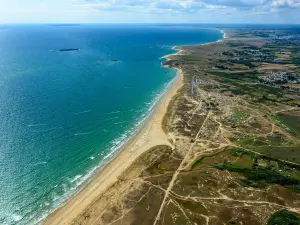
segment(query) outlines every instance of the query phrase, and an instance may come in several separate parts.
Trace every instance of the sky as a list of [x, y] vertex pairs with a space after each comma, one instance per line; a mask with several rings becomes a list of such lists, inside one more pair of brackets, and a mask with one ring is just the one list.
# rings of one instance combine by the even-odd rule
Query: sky
[[284, 24], [300, 24], [300, 0], [0, 0], [0, 23], [259, 23], [264, 24], [268, 23], [273, 24], [277, 23]]

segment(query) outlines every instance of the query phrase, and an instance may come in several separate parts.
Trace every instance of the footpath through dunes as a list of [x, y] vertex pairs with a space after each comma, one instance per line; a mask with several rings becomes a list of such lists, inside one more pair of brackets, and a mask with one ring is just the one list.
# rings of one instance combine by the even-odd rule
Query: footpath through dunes
[[[120, 177], [128, 167], [136, 161], [138, 157], [153, 147], [158, 145], [171, 146], [167, 136], [163, 130], [161, 125], [168, 106], [172, 98], [180, 88], [183, 82], [183, 76], [181, 71], [179, 68], [177, 76], [169, 89], [163, 96], [139, 133], [131, 140], [127, 144], [117, 157], [100, 171], [98, 175], [85, 187], [81, 191], [53, 213], [44, 221], [44, 224], [51, 225], [80, 223], [81, 217], [84, 217], [85, 220], [91, 216], [86, 216], [86, 212], [91, 209], [96, 210], [97, 214], [94, 215], [93, 220], [95, 225], [98, 217], [102, 217], [98, 215], [98, 209], [102, 204], [103, 197], [112, 190], [113, 191], [115, 186], [117, 185], [121, 178]], [[117, 199], [114, 198], [107, 200], [112, 203]], [[124, 189], [120, 194], [124, 193], [128, 190]], [[134, 170], [135, 166], [134, 165], [130, 167]], [[104, 206], [109, 203], [104, 202]], [[109, 188], [109, 191], [105, 191]]]
[[[300, 208], [300, 159], [299, 136], [276, 121], [276, 117], [285, 113], [292, 113], [293, 117], [300, 117], [298, 108], [279, 102], [269, 102], [259, 101], [247, 93], [240, 95], [238, 90], [242, 85], [244, 91], [270, 91], [269, 87], [243, 86], [248, 81], [229, 70], [224, 69], [226, 61], [232, 60], [231, 56], [222, 53], [250, 46], [254, 46], [256, 42], [244, 40], [238, 44], [226, 41], [203, 46], [184, 47], [180, 53], [168, 57], [167, 65], [179, 67], [183, 70], [184, 85], [171, 102], [163, 121], [163, 128], [171, 144], [160, 144], [142, 152], [120, 175], [115, 183], [97, 197], [71, 224], [81, 225], [112, 224], [152, 225], [185, 224], [224, 224], [263, 225], [277, 220], [299, 222]], [[231, 69], [245, 72], [240, 74], [253, 74], [239, 64], [233, 64]], [[279, 121], [290, 122], [288, 117]], [[263, 47], [260, 41], [256, 46]], [[285, 126], [293, 126], [289, 122]], [[295, 159], [289, 158], [291, 153]]]

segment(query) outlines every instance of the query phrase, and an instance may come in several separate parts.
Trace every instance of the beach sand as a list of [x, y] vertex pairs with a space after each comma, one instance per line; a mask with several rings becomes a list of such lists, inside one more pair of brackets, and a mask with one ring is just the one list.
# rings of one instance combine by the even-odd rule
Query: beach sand
[[[145, 124], [139, 132], [127, 143], [116, 157], [100, 171], [81, 191], [70, 199], [63, 205], [46, 218], [43, 224], [48, 225], [67, 225], [71, 224], [100, 196], [111, 186], [115, 183], [125, 170], [140, 156], [148, 150], [157, 145], [167, 145], [171, 146], [167, 136], [162, 129], [162, 122], [168, 106], [172, 98], [183, 85], [183, 76], [182, 72], [179, 68], [177, 71], [177, 76], [168, 91], [164, 94]], [[179, 52], [174, 54], [181, 54]], [[164, 57], [168, 59], [168, 56]]]
[[227, 40], [229, 36], [228, 33], [227, 33], [223, 30], [221, 30], [221, 32], [223, 35], [223, 39], [218, 40], [217, 42], [223, 42], [226, 38]]

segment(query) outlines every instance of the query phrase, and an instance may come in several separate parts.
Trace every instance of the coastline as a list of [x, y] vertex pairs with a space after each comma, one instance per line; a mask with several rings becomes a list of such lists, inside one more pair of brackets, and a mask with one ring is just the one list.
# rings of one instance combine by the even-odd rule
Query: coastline
[[221, 32], [223, 35], [223, 39], [229, 38], [228, 37], [228, 35], [222, 28]]
[[[292, 173], [296, 164], [286, 161], [285, 155], [277, 157], [248, 149], [246, 144], [237, 141], [248, 133], [255, 138], [261, 138], [261, 133], [269, 133], [262, 141], [268, 141], [270, 137], [281, 135], [283, 140], [289, 140], [294, 137], [284, 131], [278, 130], [275, 123], [267, 118], [269, 114], [275, 112], [290, 111], [290, 105], [271, 105], [268, 111], [259, 109], [257, 101], [251, 101], [246, 107], [241, 97], [234, 93], [227, 95], [228, 90], [226, 77], [212, 77], [214, 70], [209, 68], [223, 60], [223, 65], [232, 58], [221, 53], [233, 49], [227, 41], [221, 40], [193, 48], [187, 47], [172, 47], [179, 51], [164, 57], [172, 69], [174, 65], [185, 65], [178, 69], [177, 76], [156, 102], [154, 110], [150, 113], [138, 132], [119, 155], [107, 167], [107, 171], [99, 172], [98, 183], [86, 190], [94, 195], [91, 199], [91, 203], [79, 214], [70, 209], [59, 216], [68, 216], [72, 213], [75, 219], [67, 221], [53, 221], [49, 224], [97, 225], [104, 224], [192, 224], [219, 223], [264, 224], [269, 223], [279, 212], [284, 211], [298, 218], [300, 210], [295, 201], [298, 197], [296, 189], [286, 186], [279, 180], [267, 184], [268, 193], [265, 186], [257, 187], [253, 195], [253, 187], [239, 183], [244, 167], [240, 154], [233, 154], [237, 146], [241, 154], [245, 154], [251, 165], [252, 173], [256, 173], [258, 168], [253, 168], [253, 152], [257, 155], [263, 170], [272, 170], [276, 174], [271, 167], [265, 167], [265, 162], [269, 160], [278, 165], [282, 163]], [[233, 112], [239, 106], [247, 116], [256, 119], [247, 120], [239, 133], [231, 127], [237, 126], [242, 122], [232, 119]], [[173, 146], [165, 138], [166, 134], [161, 131], [162, 125], [159, 121], [161, 117], [164, 121], [166, 132], [174, 142]], [[83, 196], [68, 207], [81, 207], [86, 199]], [[105, 189], [98, 188], [104, 178], [104, 183], [110, 179], [113, 184]], [[165, 146], [156, 146], [150, 149], [154, 141], [167, 141]], [[176, 97], [172, 96], [171, 89], [176, 90], [176, 84], [181, 76], [181, 83], [178, 87]], [[252, 42], [244, 41], [237, 51], [244, 51], [244, 44], [251, 46]], [[240, 78], [231, 90], [240, 90]], [[284, 141], [280, 147], [294, 148], [293, 141], [288, 147]], [[256, 89], [256, 85], [249, 92], [245, 93], [245, 97]], [[228, 160], [236, 163], [228, 167]], [[197, 93], [192, 90], [197, 82]], [[233, 166], [240, 169], [240, 171], [229, 169]], [[261, 182], [267, 182], [268, 178], [262, 177]], [[248, 68], [241, 68], [245, 73], [249, 72]], [[247, 176], [244, 181], [253, 182]], [[286, 115], [295, 116], [294, 112], [290, 112]], [[213, 50], [216, 57], [210, 57]], [[120, 177], [110, 177], [121, 173]], [[285, 196], [283, 200], [277, 196]], [[238, 218], [233, 215], [243, 215]], [[254, 42], [258, 46], [261, 42]], [[256, 60], [255, 56], [249, 60]], [[171, 101], [168, 102], [168, 93]], [[275, 171], [280, 174], [279, 168]], [[230, 32], [229, 39], [233, 37]], [[252, 126], [253, 122], [258, 126]], [[110, 168], [119, 171], [111, 171]]]
[[[183, 85], [183, 75], [181, 69], [176, 68], [177, 74], [171, 86], [163, 95], [149, 116], [145, 123], [137, 133], [120, 149], [118, 154], [106, 165], [84, 186], [82, 190], [69, 199], [61, 206], [48, 216], [46, 218], [42, 223], [48, 225], [71, 224], [78, 216], [82, 214], [89, 205], [115, 183], [122, 174], [137, 158], [150, 149], [158, 145], [167, 145], [172, 146], [162, 128], [162, 122], [168, 106], [172, 98]], [[169, 55], [165, 56], [166, 59], [173, 54]], [[174, 53], [177, 54], [181, 51]]]
[[[165, 115], [169, 104], [178, 91], [183, 85], [183, 71], [179, 68], [173, 68], [177, 70], [177, 74], [169, 88], [164, 92], [152, 111], [146, 119], [138, 132], [133, 135], [120, 149], [113, 159], [100, 169], [92, 179], [84, 185], [82, 189], [73, 196], [65, 201], [62, 205], [40, 222], [45, 225], [50, 225], [71, 224], [97, 199], [102, 195], [114, 184], [127, 168], [128, 168], [144, 153], [156, 146], [161, 145], [168, 145], [173, 147], [168, 138], [167, 134], [163, 131], [162, 124]], [[172, 49], [178, 51], [161, 57], [168, 61], [172, 55], [179, 55], [184, 54], [184, 50], [181, 49], [182, 46], [173, 46]], [[223, 41], [223, 38], [214, 42], [199, 44], [197, 45], [208, 45]], [[222, 30], [220, 30], [225, 40], [227, 34]]]

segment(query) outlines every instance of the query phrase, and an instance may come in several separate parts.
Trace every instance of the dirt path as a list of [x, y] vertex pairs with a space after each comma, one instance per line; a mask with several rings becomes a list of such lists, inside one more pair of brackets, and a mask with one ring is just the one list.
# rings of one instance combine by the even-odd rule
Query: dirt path
[[195, 140], [191, 145], [189, 149], [181, 163], [176, 171], [173, 176], [165, 193], [165, 195], [157, 215], [154, 221], [153, 225], [156, 225], [157, 223], [160, 219], [162, 212], [163, 209], [166, 203], [166, 199], [168, 198], [169, 194], [172, 189], [177, 178], [187, 158], [189, 157], [190, 153], [192, 150], [197, 141], [199, 135], [204, 125], [208, 119], [210, 115], [210, 111], [209, 111], [198, 132], [196, 136]]

